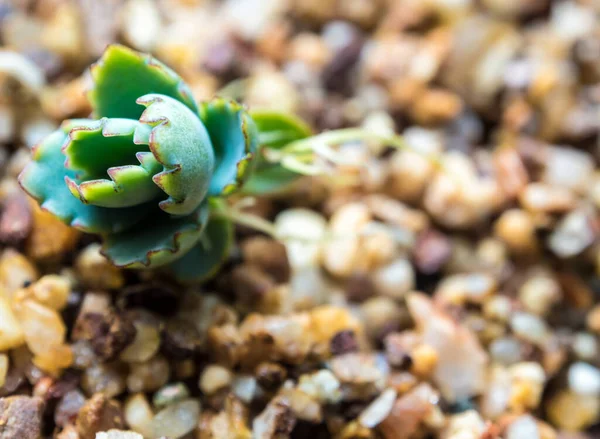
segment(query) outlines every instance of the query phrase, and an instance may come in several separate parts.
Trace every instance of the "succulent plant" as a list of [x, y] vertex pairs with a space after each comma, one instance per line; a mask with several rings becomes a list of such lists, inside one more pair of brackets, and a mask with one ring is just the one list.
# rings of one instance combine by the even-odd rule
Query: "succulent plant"
[[241, 188], [257, 165], [259, 170], [251, 182], [255, 192], [268, 192], [292, 181], [297, 175], [263, 159], [254, 161], [260, 143], [274, 148], [309, 135], [310, 131], [298, 119], [276, 113], [258, 112], [253, 118], [236, 102], [218, 98], [196, 104], [189, 88], [175, 72], [149, 55], [140, 54], [122, 46], [112, 45], [90, 70], [94, 85], [89, 94], [95, 119], [74, 119], [63, 122], [62, 126], [34, 148], [31, 161], [18, 178], [22, 186], [46, 210], [64, 222], [85, 232], [99, 234], [103, 239], [103, 254], [117, 266], [131, 268], [167, 267], [181, 279], [201, 279], [213, 273], [226, 256], [233, 234], [232, 221], [215, 214], [224, 204], [223, 198]]

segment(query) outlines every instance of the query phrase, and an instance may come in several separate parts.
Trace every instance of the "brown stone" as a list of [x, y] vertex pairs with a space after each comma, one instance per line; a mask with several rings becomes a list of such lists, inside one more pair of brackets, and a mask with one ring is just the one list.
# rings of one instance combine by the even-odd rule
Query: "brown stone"
[[42, 439], [42, 419], [44, 407], [43, 401], [40, 397], [11, 396], [13, 397], [0, 398], [0, 439]]
[[85, 403], [78, 415], [76, 423], [77, 429], [81, 439], [94, 439], [96, 433], [109, 430], [114, 428], [121, 429], [125, 426], [123, 415], [120, 403], [116, 400], [110, 399], [103, 394], [98, 393], [92, 396], [92, 398]]

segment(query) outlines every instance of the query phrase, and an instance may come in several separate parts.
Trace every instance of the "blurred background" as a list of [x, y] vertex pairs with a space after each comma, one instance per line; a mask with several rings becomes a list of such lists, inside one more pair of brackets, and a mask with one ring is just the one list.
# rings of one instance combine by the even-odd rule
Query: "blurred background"
[[[446, 147], [468, 152], [475, 145], [497, 142], [509, 136], [532, 136], [551, 142], [563, 141], [589, 148], [598, 128], [597, 108], [600, 53], [598, 18], [600, 4], [594, 0], [275, 0], [1, 0], [0, 5], [0, 45], [20, 56], [2, 55], [0, 142], [33, 141], [42, 124], [89, 112], [81, 91], [83, 69], [98, 57], [109, 43], [119, 42], [153, 54], [179, 72], [191, 84], [198, 99], [209, 97], [228, 83], [228, 93], [244, 99], [251, 106], [269, 106], [303, 115], [317, 130], [359, 125], [365, 123], [386, 124], [400, 131], [417, 125], [444, 135]], [[25, 97], [40, 99], [41, 107], [27, 108]], [[9, 76], [20, 81], [25, 91], [12, 87]], [[10, 106], [17, 94], [21, 104], [15, 109]]]
[[[240, 100], [251, 108], [267, 107], [300, 115], [316, 132], [358, 126], [383, 136], [402, 134], [408, 149], [352, 141], [337, 148], [344, 160], [332, 166], [330, 178], [303, 179], [285, 198], [260, 200], [248, 210], [272, 221], [280, 235], [294, 238], [282, 244], [239, 228], [240, 247], [229, 265], [209, 288], [217, 293], [210, 300], [227, 310], [223, 321], [239, 323], [251, 312], [262, 313], [256, 325], [280, 341], [281, 359], [298, 354], [290, 346], [308, 346], [303, 329], [290, 333], [282, 323], [290, 315], [305, 323], [306, 311], [328, 303], [340, 308], [339, 314], [320, 313], [322, 326], [357, 318], [369, 352], [383, 352], [387, 383], [399, 396], [388, 420], [361, 436], [342, 435], [351, 413], [358, 413], [384, 388], [373, 378], [374, 393], [339, 408], [343, 415], [301, 421], [296, 437], [315, 431], [326, 437], [405, 439], [421, 425], [435, 438], [482, 437], [486, 420], [496, 420], [497, 431], [514, 431], [505, 438], [597, 438], [600, 413], [600, 239], [600, 182], [598, 136], [600, 125], [600, 0], [0, 0], [0, 202], [0, 242], [20, 249], [36, 265], [65, 260], [66, 271], [86, 283], [100, 265], [119, 281], [100, 285], [109, 290], [148, 280], [146, 275], [123, 277], [93, 252], [78, 251], [89, 243], [30, 205], [16, 187], [15, 177], [29, 158], [29, 149], [66, 118], [87, 116], [91, 111], [84, 93], [89, 80], [86, 69], [110, 43], [118, 42], [154, 55], [182, 75], [199, 101], [219, 94]], [[343, 330], [335, 345], [324, 328], [317, 337], [322, 344], [338, 358], [340, 380], [376, 376], [373, 364], [343, 355], [358, 348], [356, 340]], [[416, 400], [430, 409], [432, 400], [404, 391], [432, 378], [445, 404], [436, 405], [437, 419], [411, 409]], [[441, 432], [446, 426], [468, 422], [457, 414], [468, 411], [476, 420], [465, 428], [476, 436], [454, 436]], [[421, 296], [409, 307], [406, 299], [413, 289], [433, 295], [433, 302]], [[414, 430], [399, 432], [405, 419], [415, 419]], [[21, 263], [4, 261], [1, 272], [8, 273]], [[86, 384], [88, 396], [105, 388]], [[196, 322], [206, 318], [210, 311], [193, 316]], [[209, 322], [197, 329], [204, 337]], [[286, 315], [272, 324], [270, 315]]]

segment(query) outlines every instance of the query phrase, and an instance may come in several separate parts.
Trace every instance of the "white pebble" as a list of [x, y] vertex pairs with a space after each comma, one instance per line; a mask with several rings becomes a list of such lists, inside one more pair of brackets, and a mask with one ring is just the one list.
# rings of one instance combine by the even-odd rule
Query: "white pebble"
[[327, 226], [327, 221], [323, 216], [316, 212], [306, 209], [298, 208], [296, 209], [289, 209], [282, 212], [275, 218], [275, 226], [277, 235], [285, 244], [290, 264], [293, 268], [300, 268], [308, 266], [314, 266], [318, 264], [321, 250], [321, 242], [324, 238]]
[[332, 372], [326, 369], [310, 374], [302, 375], [299, 380], [298, 389], [316, 399], [322, 402], [333, 403], [337, 403], [341, 399], [340, 382]]
[[569, 213], [561, 220], [556, 228], [551, 234], [548, 239], [548, 244], [551, 250], [558, 256], [562, 258], [566, 258], [574, 256], [580, 253], [595, 241], [595, 233], [591, 226], [591, 216], [581, 209], [579, 209]]
[[595, 336], [589, 333], [584, 332], [582, 333], [577, 333], [574, 337], [573, 341], [572, 346], [573, 351], [578, 358], [585, 360], [592, 360], [596, 358], [598, 354], [598, 344]]
[[515, 420], [508, 426], [505, 437], [507, 439], [540, 439], [539, 429], [535, 420], [532, 416], [528, 415], [523, 415]]
[[520, 338], [535, 344], [542, 344], [546, 339], [548, 335], [548, 329], [546, 323], [540, 318], [531, 314], [523, 312], [516, 312], [512, 317], [510, 321], [510, 325], [513, 332]]
[[161, 26], [162, 26], [160, 13], [154, 0], [130, 0], [123, 9], [123, 33], [126, 40], [134, 47], [139, 50], [148, 52], [153, 50], [160, 34]]
[[406, 293], [414, 289], [415, 283], [415, 273], [412, 265], [407, 259], [397, 259], [388, 264], [378, 269], [374, 274], [373, 280], [376, 288], [380, 294], [395, 298], [403, 297]]
[[210, 365], [205, 368], [200, 377], [199, 383], [199, 387], [202, 392], [208, 395], [213, 394], [219, 390], [229, 386], [233, 380], [232, 374], [228, 369], [219, 365]]
[[257, 390], [257, 383], [256, 379], [252, 376], [237, 376], [232, 385], [233, 392], [241, 401], [245, 403], [249, 403], [253, 400]]
[[396, 390], [390, 388], [386, 390], [377, 398], [367, 406], [359, 416], [359, 420], [360, 424], [367, 428], [373, 428], [384, 420], [388, 416], [392, 409], [397, 396]]
[[166, 436], [174, 439], [178, 439], [190, 433], [197, 426], [200, 413], [200, 405], [198, 401], [191, 399], [187, 399], [168, 406], [156, 414], [152, 422], [153, 437], [158, 437]]
[[571, 390], [580, 395], [600, 395], [600, 370], [597, 368], [589, 364], [581, 362], [578, 362], [571, 365], [568, 371], [568, 383]]
[[133, 432], [112, 429], [108, 431], [96, 433], [95, 439], [143, 439], [143, 436], [137, 433]]

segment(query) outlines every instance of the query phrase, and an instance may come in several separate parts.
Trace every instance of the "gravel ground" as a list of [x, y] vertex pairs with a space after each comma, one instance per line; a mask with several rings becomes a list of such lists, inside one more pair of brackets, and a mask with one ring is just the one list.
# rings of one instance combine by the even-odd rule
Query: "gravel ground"
[[[243, 439], [326, 438], [349, 439], [600, 439], [600, 181], [598, 137], [600, 118], [600, 5], [597, 0], [7, 0], [0, 0], [0, 401], [0, 439]], [[303, 178], [286, 195], [254, 200], [231, 199], [246, 212], [271, 221], [278, 239], [238, 226], [236, 248], [219, 276], [203, 286], [183, 286], [152, 272], [121, 272], [102, 259], [95, 237], [83, 236], [43, 212], [20, 191], [15, 178], [29, 158], [29, 149], [66, 118], [86, 116], [90, 110], [84, 92], [89, 80], [84, 69], [113, 41], [153, 54], [179, 72], [200, 101], [219, 93], [242, 101], [251, 108], [267, 107], [300, 115], [317, 131], [360, 126], [383, 136], [401, 133], [408, 148], [398, 149], [371, 142], [349, 142], [338, 146], [336, 163], [325, 163], [327, 175]]]

